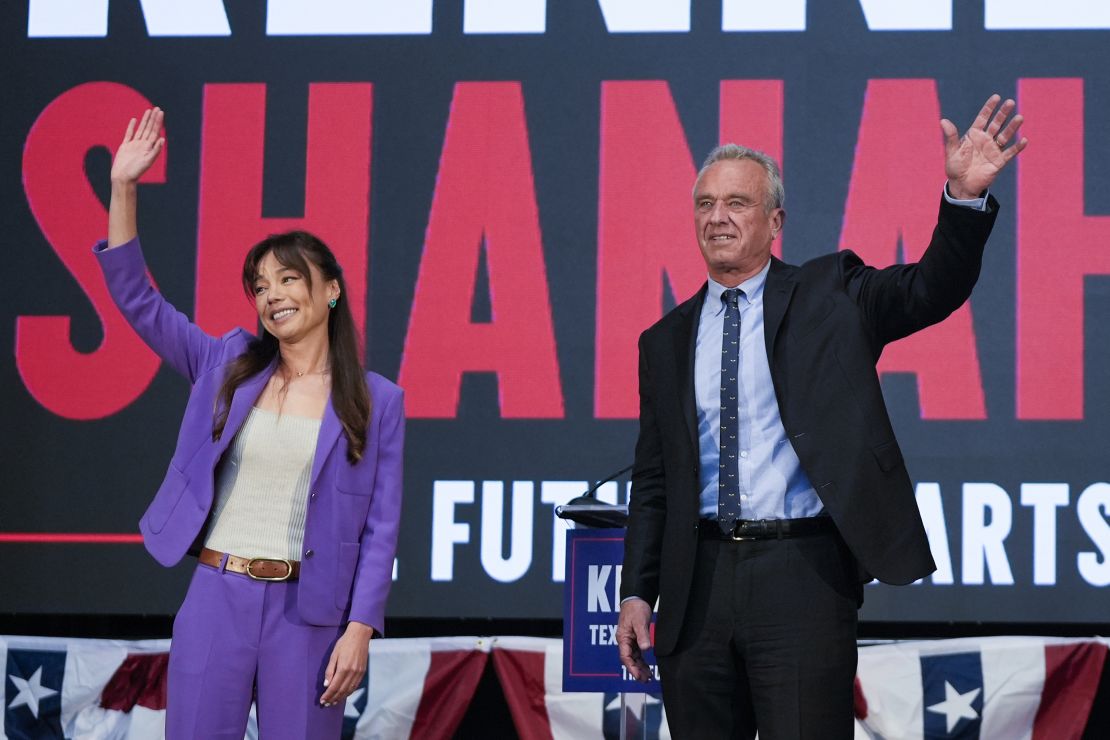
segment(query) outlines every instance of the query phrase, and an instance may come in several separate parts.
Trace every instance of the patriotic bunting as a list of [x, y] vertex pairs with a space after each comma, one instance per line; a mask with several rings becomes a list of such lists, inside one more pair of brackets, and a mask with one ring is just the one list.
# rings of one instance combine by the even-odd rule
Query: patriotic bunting
[[1106, 658], [1107, 645], [1093, 641], [1024, 637], [999, 637], [874, 645], [860, 650], [856, 691], [856, 716], [871, 738], [939, 739], [944, 738], [998, 738], [1006, 740], [1077, 740], [1083, 736]]
[[[857, 738], [887, 739], [994, 738], [1005, 740], [1080, 739], [1084, 734], [1107, 658], [1107, 643], [1091, 640], [999, 637], [862, 646], [856, 683]], [[374, 640], [364, 684], [347, 699], [343, 736], [344, 740], [449, 740], [461, 724], [490, 658], [521, 740], [615, 740], [619, 735], [622, 703], [618, 694], [562, 693], [562, 640], [518, 637], [451, 637]], [[169, 640], [134, 642], [0, 636], [0, 663], [5, 672], [0, 697], [3, 714], [0, 738], [72, 738], [103, 740], [143, 740], [163, 737]], [[670, 738], [662, 703], [650, 695], [626, 708], [625, 722], [645, 728], [648, 739], [663, 740]], [[252, 716], [245, 738], [257, 739], [257, 725]]]

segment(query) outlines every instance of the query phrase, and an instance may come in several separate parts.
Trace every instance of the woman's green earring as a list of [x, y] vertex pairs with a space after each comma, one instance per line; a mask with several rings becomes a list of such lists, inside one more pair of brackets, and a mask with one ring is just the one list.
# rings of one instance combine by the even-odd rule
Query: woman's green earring
[[331, 298], [328, 302], [328, 304], [329, 308], [334, 309], [337, 305], [337, 298]]

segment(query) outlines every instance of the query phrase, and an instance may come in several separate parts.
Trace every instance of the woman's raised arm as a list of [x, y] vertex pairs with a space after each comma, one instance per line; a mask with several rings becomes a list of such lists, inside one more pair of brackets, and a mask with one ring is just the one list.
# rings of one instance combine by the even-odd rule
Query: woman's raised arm
[[[122, 314], [147, 345], [174, 368], [194, 382], [204, 371], [227, 360], [227, 341], [234, 341], [232, 357], [240, 351], [249, 337], [236, 338], [242, 330], [236, 330], [218, 338], [209, 336], [169, 303], [151, 283], [142, 253], [137, 242], [137, 182], [157, 159], [165, 144], [161, 132], [164, 115], [160, 108], [146, 110], [140, 120], [131, 119], [112, 165], [108, 239], [94, 247], [112, 297]], [[133, 242], [132, 248], [112, 249]]]
[[137, 182], [155, 161], [164, 147], [165, 139], [161, 134], [164, 114], [160, 108], [155, 107], [144, 112], [140, 121], [130, 120], [123, 140], [114, 158], [111, 173], [111, 195], [109, 208], [108, 241], [107, 247], [111, 249], [137, 237]]

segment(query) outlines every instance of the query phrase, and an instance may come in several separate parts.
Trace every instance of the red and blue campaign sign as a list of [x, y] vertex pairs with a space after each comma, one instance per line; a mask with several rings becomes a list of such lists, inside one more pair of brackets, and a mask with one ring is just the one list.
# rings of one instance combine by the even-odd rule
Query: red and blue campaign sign
[[658, 672], [653, 651], [647, 651], [644, 656], [655, 677], [650, 683], [642, 684], [630, 678], [620, 661], [616, 638], [617, 621], [620, 609], [620, 589], [624, 536], [624, 529], [576, 529], [567, 531], [566, 554], [566, 580], [564, 610], [563, 691], [659, 693]]

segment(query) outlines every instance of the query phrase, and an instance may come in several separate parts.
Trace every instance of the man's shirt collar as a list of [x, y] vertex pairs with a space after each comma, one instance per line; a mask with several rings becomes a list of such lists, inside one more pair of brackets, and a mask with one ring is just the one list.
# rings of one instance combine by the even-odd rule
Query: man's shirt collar
[[[765, 285], [771, 262], [769, 259], [760, 272], [746, 280], [737, 286], [742, 292], [741, 299], [750, 304], [760, 299]], [[710, 313], [716, 315], [725, 309], [721, 297], [727, 287], [715, 281], [712, 277], [708, 277], [708, 289], [705, 303]]]

